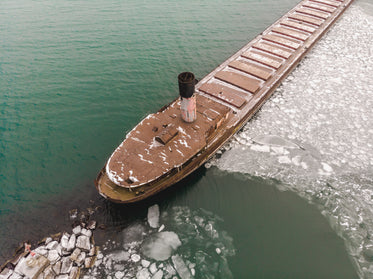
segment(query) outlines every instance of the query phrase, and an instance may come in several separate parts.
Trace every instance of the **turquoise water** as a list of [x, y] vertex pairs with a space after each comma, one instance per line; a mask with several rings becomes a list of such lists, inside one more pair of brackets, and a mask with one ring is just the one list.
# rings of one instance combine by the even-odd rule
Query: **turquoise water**
[[[203, 169], [165, 194], [136, 207], [119, 207], [108, 203], [98, 196], [93, 185], [93, 180], [113, 150], [122, 140], [125, 134], [148, 113], [153, 112], [177, 96], [176, 76], [181, 71], [193, 71], [198, 78], [203, 77], [297, 3], [297, 0], [201, 1], [143, 1], [95, 0], [89, 1], [1, 0], [0, 5], [0, 248], [1, 263], [20, 242], [28, 238], [35, 242], [47, 234], [66, 229], [71, 224], [67, 212], [75, 207], [82, 210], [94, 204], [103, 209], [97, 218], [109, 228], [124, 226], [132, 219], [143, 218], [149, 205], [157, 201], [163, 210], [179, 205], [206, 209], [223, 218], [222, 226], [232, 236], [237, 252], [230, 260], [230, 268], [235, 278], [354, 278], [355, 274], [341, 241], [334, 233], [318, 211], [294, 194], [281, 192], [264, 181], [239, 177], [214, 170]], [[101, 238], [105, 239], [105, 232], [101, 232]]]

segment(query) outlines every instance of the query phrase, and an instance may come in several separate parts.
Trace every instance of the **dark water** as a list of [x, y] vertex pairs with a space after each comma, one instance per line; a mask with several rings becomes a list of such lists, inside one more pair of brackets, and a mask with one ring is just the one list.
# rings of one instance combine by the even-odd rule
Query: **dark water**
[[357, 277], [342, 243], [317, 209], [291, 192], [279, 192], [271, 183], [253, 178], [246, 178], [211, 169], [201, 169], [169, 191], [139, 205], [127, 207], [110, 204], [98, 196], [93, 185], [93, 180], [113, 150], [122, 140], [125, 134], [146, 115], [174, 99], [177, 93], [176, 76], [180, 71], [193, 71], [200, 79], [298, 2], [294, 0], [236, 1], [135, 1], [103, 0], [85, 1], [1, 0], [0, 5], [0, 262], [4, 262], [21, 240], [28, 239], [35, 242], [50, 233], [70, 229], [69, 210], [76, 208], [83, 211], [90, 207], [98, 209], [94, 217], [107, 228], [98, 232], [98, 239], [102, 242], [131, 221], [145, 218], [147, 206], [157, 202], [164, 212], [176, 205], [186, 206], [194, 210], [202, 208], [219, 216], [224, 220], [221, 226], [233, 239], [237, 254], [229, 259], [229, 266], [235, 278], [352, 278]]

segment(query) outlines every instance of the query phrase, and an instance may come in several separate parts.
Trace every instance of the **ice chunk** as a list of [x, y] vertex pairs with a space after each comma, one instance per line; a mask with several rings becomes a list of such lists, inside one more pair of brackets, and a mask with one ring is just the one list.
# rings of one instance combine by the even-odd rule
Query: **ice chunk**
[[144, 237], [145, 231], [146, 229], [144, 225], [140, 223], [135, 223], [126, 228], [123, 232], [124, 243], [124, 247], [130, 247], [137, 244], [142, 242]]
[[193, 278], [193, 277], [190, 271], [186, 265], [184, 261], [180, 255], [176, 255], [172, 256], [172, 261], [175, 268], [181, 279], [189, 279]]
[[258, 144], [272, 146], [279, 147], [283, 147], [292, 149], [296, 149], [300, 148], [299, 145], [296, 144], [290, 141], [279, 136], [273, 135], [262, 135], [254, 138], [253, 141]]
[[177, 248], [181, 246], [181, 242], [177, 234], [173, 232], [169, 231], [164, 231], [162, 232], [158, 232], [146, 239], [142, 247], [142, 253], [146, 256], [155, 260], [162, 261], [168, 259]]
[[159, 206], [156, 204], [150, 207], [149, 207], [147, 216], [148, 222], [150, 227], [154, 228], [158, 228], [159, 226], [159, 215], [160, 217]]
[[139, 270], [136, 275], [136, 279], [149, 279], [151, 275], [147, 269], [146, 268], [142, 268], [144, 269]]
[[115, 278], [118, 279], [122, 279], [124, 276], [124, 272], [120, 271], [117, 271], [115, 274]]
[[107, 254], [107, 258], [109, 258], [113, 260], [115, 262], [119, 262], [128, 261], [130, 257], [130, 254], [128, 252], [124, 251], [115, 251], [108, 255]]
[[278, 162], [282, 164], [291, 164], [292, 161], [291, 160], [288, 156], [279, 156], [278, 158]]
[[131, 255], [131, 260], [134, 262], [138, 262], [142, 259], [141, 258], [138, 254], [135, 254]]
[[162, 270], [158, 270], [153, 276], [151, 279], [162, 279], [163, 277], [163, 271]]
[[150, 263], [150, 262], [144, 259], [142, 260], [141, 261], [141, 265], [146, 268], [149, 267]]
[[255, 144], [251, 146], [250, 149], [258, 152], [270, 152], [270, 147], [266, 145], [263, 145]]

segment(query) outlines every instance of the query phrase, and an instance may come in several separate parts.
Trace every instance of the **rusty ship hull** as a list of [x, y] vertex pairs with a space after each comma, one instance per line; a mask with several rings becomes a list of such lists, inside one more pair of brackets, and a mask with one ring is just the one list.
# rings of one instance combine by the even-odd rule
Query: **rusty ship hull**
[[253, 116], [290, 72], [294, 69], [311, 48], [343, 13], [354, 0], [304, 0], [205, 77], [196, 86], [194, 91], [197, 119], [190, 123], [183, 121], [180, 110], [182, 96], [157, 112], [146, 117], [128, 134], [123, 142], [113, 153], [95, 181], [96, 188], [103, 197], [117, 203], [134, 203], [149, 197], [171, 186], [185, 177], [201, 166], [212, 156]]

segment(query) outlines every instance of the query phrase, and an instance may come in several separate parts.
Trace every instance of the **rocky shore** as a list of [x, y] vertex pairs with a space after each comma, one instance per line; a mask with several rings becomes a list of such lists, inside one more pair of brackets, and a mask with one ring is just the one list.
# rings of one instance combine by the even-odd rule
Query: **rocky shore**
[[96, 221], [91, 221], [88, 225], [82, 224], [73, 228], [71, 233], [64, 232], [45, 238], [36, 249], [31, 250], [29, 245], [25, 242], [25, 251], [17, 254], [15, 258], [7, 262], [3, 267], [0, 274], [0, 279], [72, 279], [79, 278], [81, 273], [94, 265], [98, 251], [98, 247], [94, 246], [93, 231], [96, 227]]
[[16, 257], [5, 264], [0, 268], [0, 279], [74, 279], [78, 278], [89, 279], [99, 278], [114, 279], [128, 279], [132, 278], [145, 279], [189, 279], [197, 277], [202, 274], [209, 274], [213, 278], [233, 278], [228, 263], [228, 258], [235, 254], [232, 238], [224, 231], [220, 231], [218, 223], [223, 222], [221, 218], [202, 209], [193, 211], [186, 207], [174, 207], [164, 212], [160, 212], [159, 206], [156, 204], [148, 208], [146, 220], [130, 223], [123, 229], [115, 233], [116, 239], [108, 239], [99, 247], [95, 245], [93, 233], [97, 225], [96, 221], [82, 222], [75, 212], [70, 212], [70, 216], [80, 221], [79, 225], [74, 226], [71, 232], [63, 232], [43, 239], [35, 249], [31, 249], [29, 244], [25, 243], [19, 250]]

